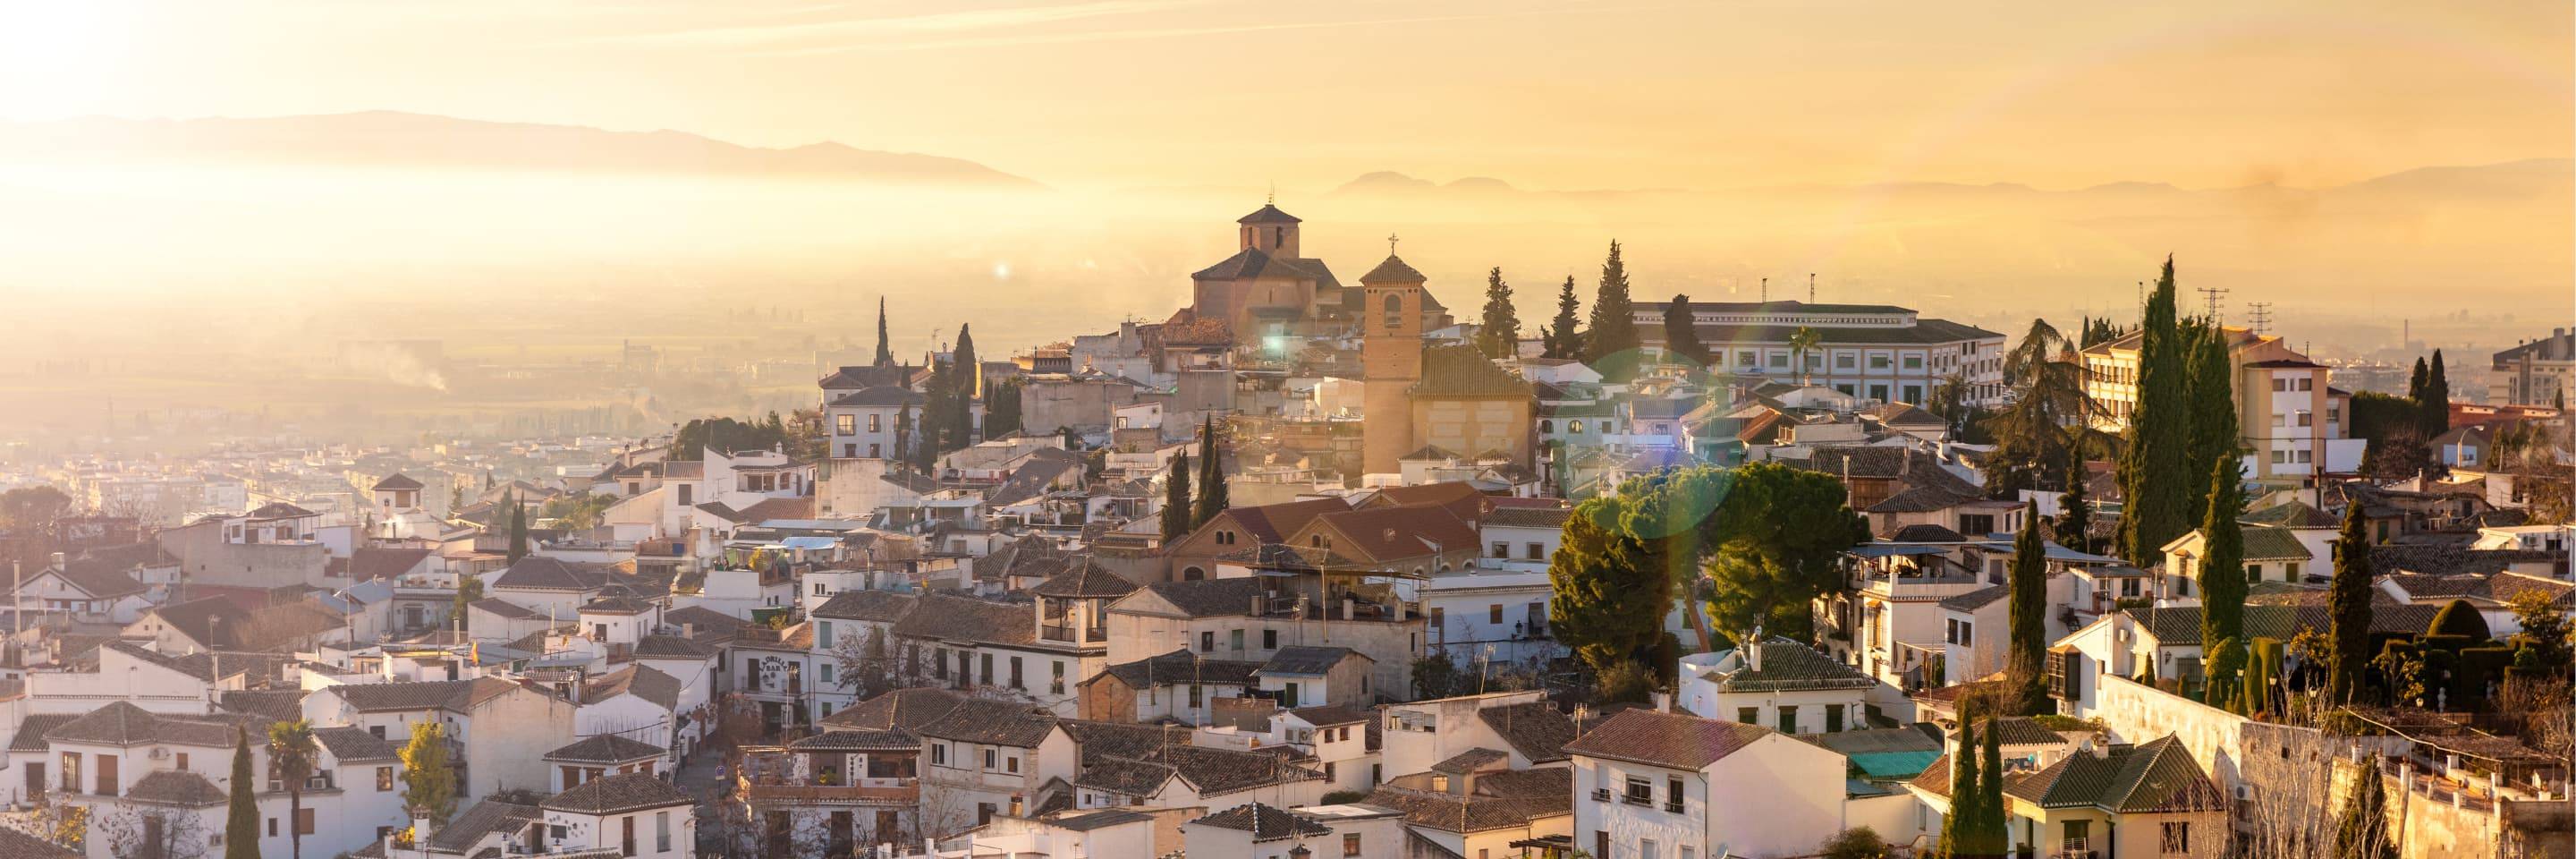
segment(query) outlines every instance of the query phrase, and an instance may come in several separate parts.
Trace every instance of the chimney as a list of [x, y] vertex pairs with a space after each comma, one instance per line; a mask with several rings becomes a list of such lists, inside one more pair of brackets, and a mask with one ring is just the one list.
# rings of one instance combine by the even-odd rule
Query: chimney
[[1673, 712], [1672, 703], [1672, 694], [1668, 691], [1659, 690], [1652, 693], [1652, 702], [1654, 711], [1661, 713], [1668, 713]]
[[1761, 645], [1763, 638], [1762, 626], [1757, 625], [1741, 645], [1746, 654], [1745, 658], [1748, 669], [1757, 673], [1762, 670], [1764, 649]]
[[[412, 842], [415, 855], [426, 856], [431, 838], [434, 832], [427, 806], [416, 806], [411, 809], [412, 819]], [[388, 852], [389, 857], [394, 855]]]
[[53, 552], [50, 556], [50, 560], [51, 568], [59, 571], [67, 569], [67, 555], [63, 552]]

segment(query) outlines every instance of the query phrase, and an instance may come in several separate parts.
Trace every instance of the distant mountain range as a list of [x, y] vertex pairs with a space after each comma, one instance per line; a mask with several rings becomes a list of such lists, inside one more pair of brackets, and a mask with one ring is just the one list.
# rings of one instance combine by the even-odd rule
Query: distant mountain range
[[252, 163], [360, 167], [418, 167], [754, 177], [836, 178], [891, 183], [1039, 189], [1041, 184], [972, 161], [929, 155], [867, 150], [829, 142], [786, 148], [749, 147], [678, 131], [622, 132], [577, 126], [486, 121], [403, 112], [375, 111], [346, 114], [175, 120], [94, 118], [28, 123], [0, 123], [0, 155], [28, 159], [100, 162]]
[[2117, 182], [2070, 190], [2050, 191], [2010, 182], [1979, 184], [1932, 182], [1898, 182], [1843, 186], [1819, 184], [1757, 187], [1725, 190], [1621, 189], [1538, 191], [1520, 189], [1503, 180], [1489, 177], [1469, 177], [1442, 183], [1387, 170], [1364, 174], [1332, 190], [1329, 195], [1340, 197], [1437, 200], [1499, 197], [1591, 199], [1702, 193], [1762, 196], [1853, 193], [1913, 197], [1965, 197], [1996, 199], [2019, 197], [2180, 198], [2215, 195], [2269, 195], [2438, 196], [2460, 198], [2533, 198], [2568, 195], [2576, 185], [2576, 159], [2547, 158], [2479, 165], [2418, 168], [2338, 186], [2308, 189], [2262, 184], [2194, 191], [2159, 182]]

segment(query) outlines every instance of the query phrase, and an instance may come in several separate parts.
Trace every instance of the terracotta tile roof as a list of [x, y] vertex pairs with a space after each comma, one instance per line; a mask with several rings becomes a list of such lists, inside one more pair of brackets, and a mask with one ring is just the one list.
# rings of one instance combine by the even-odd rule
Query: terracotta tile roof
[[1568, 755], [1584, 755], [1692, 771], [1696, 771], [1773, 732], [1758, 726], [1632, 708], [1616, 714], [1564, 746]]
[[595, 702], [625, 694], [632, 694], [665, 710], [676, 709], [679, 696], [682, 690], [680, 681], [667, 674], [647, 666], [631, 664], [624, 668], [593, 680], [586, 686], [583, 701]]
[[877, 590], [846, 590], [836, 594], [812, 612], [813, 617], [829, 619], [891, 623], [899, 620], [913, 609], [919, 598], [911, 594]]
[[918, 752], [922, 746], [919, 737], [908, 731], [897, 729], [828, 729], [823, 732], [790, 743], [787, 748], [800, 751], [893, 751]]
[[892, 626], [895, 635], [913, 638], [1004, 645], [1027, 645], [1036, 641], [1036, 616], [1034, 606], [1026, 603], [1005, 603], [941, 593], [923, 594], [912, 611]]
[[1057, 717], [1027, 704], [979, 698], [968, 698], [960, 702], [946, 714], [920, 727], [917, 732], [930, 737], [958, 741], [1033, 749], [1057, 728]]
[[82, 854], [13, 828], [0, 827], [0, 854], [17, 859], [80, 859]]
[[377, 737], [368, 730], [356, 727], [325, 727], [313, 729], [312, 733], [317, 743], [327, 749], [336, 760], [343, 764], [396, 760], [399, 756], [396, 747], [385, 739]]
[[1558, 710], [1553, 703], [1542, 700], [1502, 706], [1484, 708], [1478, 711], [1478, 718], [1515, 750], [1535, 765], [1565, 760], [1564, 746], [1578, 735], [1572, 717]]
[[1279, 209], [1274, 204], [1267, 203], [1259, 209], [1237, 220], [1239, 224], [1292, 224], [1299, 223], [1300, 219]]
[[2223, 810], [2229, 806], [2210, 779], [2175, 738], [2168, 736], [2104, 758], [2080, 751], [2005, 786], [2007, 794], [2048, 808], [2093, 807], [2115, 813], [2145, 813]]
[[1534, 401], [1534, 394], [1527, 381], [1486, 357], [1473, 345], [1430, 346], [1423, 351], [1420, 378], [1407, 390], [1415, 396], [1512, 397]]
[[1260, 580], [1253, 577], [1151, 583], [1145, 589], [1169, 602], [1188, 617], [1203, 617], [1246, 615], [1251, 611], [1251, 599], [1262, 591]]
[[593, 779], [541, 802], [542, 809], [594, 815], [602, 815], [626, 811], [695, 804], [695, 799], [654, 775], [628, 773]]
[[1328, 827], [1278, 808], [1256, 802], [1238, 806], [1190, 821], [1189, 824], [1248, 832], [1255, 843], [1298, 837], [1311, 837], [1329, 834], [1332, 830]]
[[870, 729], [899, 729], [914, 731], [949, 714], [967, 697], [961, 693], [943, 688], [909, 688], [889, 691], [842, 709], [820, 720], [825, 726]]
[[159, 770], [145, 775], [128, 788], [123, 798], [134, 802], [187, 807], [204, 807], [224, 804], [228, 798], [224, 791], [216, 787], [203, 776], [191, 771], [177, 770]]
[[598, 734], [574, 742], [545, 753], [541, 759], [548, 761], [582, 763], [619, 764], [649, 760], [661, 757], [665, 749], [615, 734]]
[[1428, 278], [1395, 255], [1391, 254], [1359, 279], [1362, 284], [1383, 283], [1425, 283]]
[[1079, 559], [1066, 570], [1032, 587], [1029, 592], [1039, 596], [1062, 598], [1113, 598], [1123, 596], [1138, 589], [1138, 585], [1099, 565], [1087, 556]]
[[1254, 673], [1263, 666], [1261, 662], [1234, 660], [1203, 659], [1184, 646], [1162, 655], [1108, 666], [1092, 679], [1105, 676], [1114, 677], [1135, 690], [1155, 685], [1197, 684], [1244, 686], [1254, 685]]
[[1267, 676], [1287, 675], [1308, 676], [1320, 676], [1347, 659], [1355, 658], [1372, 661], [1369, 657], [1348, 648], [1336, 646], [1330, 647], [1293, 645], [1278, 649], [1255, 673]]
[[372, 491], [413, 490], [425, 488], [421, 482], [402, 473], [397, 472], [378, 481], [372, 486]]
[[[1245, 532], [1257, 543], [1278, 543], [1300, 530], [1318, 516], [1350, 510], [1349, 505], [1341, 498], [1330, 497], [1266, 505], [1231, 507], [1218, 516]], [[1212, 520], [1209, 526], [1202, 526], [1201, 531], [1219, 524]]]

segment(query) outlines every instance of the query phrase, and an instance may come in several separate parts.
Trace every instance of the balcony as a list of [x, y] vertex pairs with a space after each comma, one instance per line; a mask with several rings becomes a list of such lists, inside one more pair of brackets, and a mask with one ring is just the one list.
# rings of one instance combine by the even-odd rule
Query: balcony
[[813, 785], [749, 784], [744, 786], [746, 801], [756, 805], [837, 805], [910, 806], [918, 803], [920, 791], [916, 781], [909, 779], [864, 779], [861, 785]]
[[1105, 627], [1094, 627], [1083, 629], [1079, 632], [1080, 637], [1076, 638], [1076, 628], [1062, 625], [1041, 625], [1040, 636], [1043, 640], [1070, 643], [1105, 642], [1108, 636]]

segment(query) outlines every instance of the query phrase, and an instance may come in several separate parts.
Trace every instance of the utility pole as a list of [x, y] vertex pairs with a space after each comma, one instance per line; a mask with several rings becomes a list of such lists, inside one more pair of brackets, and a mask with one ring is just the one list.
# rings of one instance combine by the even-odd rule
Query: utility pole
[[2207, 286], [2195, 288], [2204, 296], [2205, 306], [2204, 317], [2214, 324], [2219, 320], [2219, 310], [2221, 299], [2229, 291], [2226, 287], [2214, 286]]
[[2269, 333], [2271, 318], [2271, 302], [2250, 302], [2248, 306], [2248, 326], [2256, 336], [2260, 336]]

